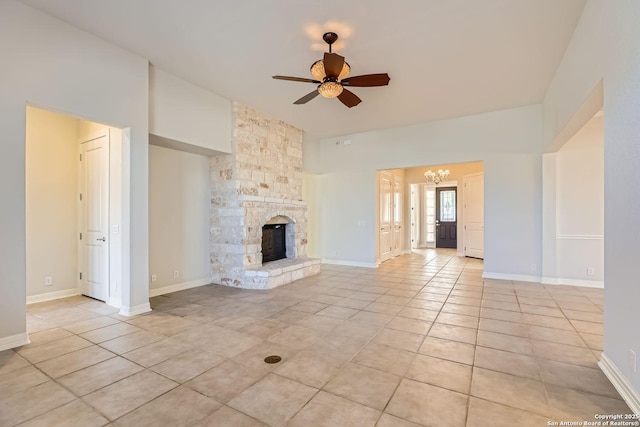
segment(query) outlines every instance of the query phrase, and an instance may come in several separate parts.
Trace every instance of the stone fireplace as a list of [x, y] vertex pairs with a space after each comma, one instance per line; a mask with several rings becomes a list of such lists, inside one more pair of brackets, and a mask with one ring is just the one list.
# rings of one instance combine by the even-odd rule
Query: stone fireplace
[[[213, 283], [252, 289], [268, 289], [319, 273], [320, 261], [306, 257], [307, 237], [307, 205], [302, 199], [302, 131], [281, 121], [263, 115], [250, 107], [234, 104], [234, 132], [232, 140], [232, 154], [212, 157], [210, 163], [211, 191], [211, 271]], [[280, 225], [285, 227], [285, 258], [263, 264], [262, 246], [263, 226]]]

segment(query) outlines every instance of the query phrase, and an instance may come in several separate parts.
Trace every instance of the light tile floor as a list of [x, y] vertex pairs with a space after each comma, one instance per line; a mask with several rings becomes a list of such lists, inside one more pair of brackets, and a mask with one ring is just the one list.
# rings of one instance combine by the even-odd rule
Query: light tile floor
[[[153, 313], [131, 318], [119, 316], [113, 308], [82, 296], [28, 306], [30, 345], [0, 353], [0, 426], [285, 426], [548, 426], [547, 421], [594, 420], [594, 414], [630, 413], [627, 406], [597, 366], [603, 339], [603, 290], [482, 279], [482, 261], [457, 257], [451, 250], [428, 250], [398, 257], [375, 269], [323, 265], [321, 274], [269, 291], [247, 291], [212, 285], [152, 298]], [[279, 364], [267, 365], [262, 359], [273, 354], [283, 357]]]

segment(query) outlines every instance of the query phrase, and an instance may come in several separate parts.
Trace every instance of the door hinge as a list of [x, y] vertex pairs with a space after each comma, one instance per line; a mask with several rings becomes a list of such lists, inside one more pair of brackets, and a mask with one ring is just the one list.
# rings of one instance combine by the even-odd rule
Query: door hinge
[[79, 238], [81, 241], [83, 237], [82, 233], [79, 233]]
[[79, 155], [79, 160], [82, 161], [83, 159], [82, 154]]
[[82, 280], [83, 275], [81, 271], [79, 274], [80, 281], [81, 280]]
[[82, 201], [83, 200], [83, 196], [81, 192], [79, 195], [79, 200]]

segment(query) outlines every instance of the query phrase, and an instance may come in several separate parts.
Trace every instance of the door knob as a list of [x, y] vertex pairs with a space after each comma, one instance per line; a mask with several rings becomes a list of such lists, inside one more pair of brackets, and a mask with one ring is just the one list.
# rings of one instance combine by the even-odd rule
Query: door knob
[[97, 238], [96, 240], [104, 242], [106, 242], [106, 237], [101, 237], [103, 238]]

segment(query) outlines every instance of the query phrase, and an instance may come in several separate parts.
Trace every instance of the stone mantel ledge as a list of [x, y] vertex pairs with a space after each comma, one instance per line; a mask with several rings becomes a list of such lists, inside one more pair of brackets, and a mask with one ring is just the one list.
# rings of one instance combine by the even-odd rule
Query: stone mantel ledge
[[261, 196], [245, 195], [238, 195], [238, 200], [241, 202], [262, 202], [269, 203], [290, 205], [301, 206], [307, 206], [307, 202], [303, 200], [298, 200], [277, 198], [273, 198]]

